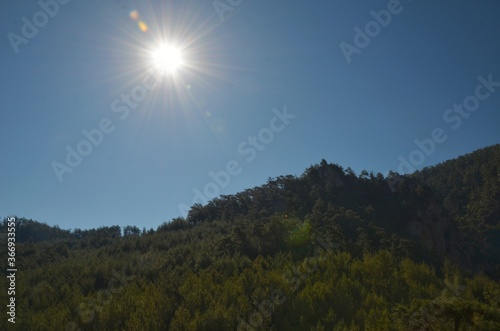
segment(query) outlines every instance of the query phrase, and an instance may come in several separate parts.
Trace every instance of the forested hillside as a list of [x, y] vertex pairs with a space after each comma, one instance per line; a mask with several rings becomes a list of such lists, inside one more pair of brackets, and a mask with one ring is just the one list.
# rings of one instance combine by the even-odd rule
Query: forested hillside
[[481, 252], [485, 259], [482, 264], [482, 268], [499, 276], [500, 272], [499, 266], [500, 260], [500, 145], [497, 145], [481, 149], [457, 159], [448, 161], [430, 168], [425, 169], [413, 175], [431, 187], [433, 193], [438, 199], [441, 204], [456, 222], [461, 232], [474, 247]]
[[[349, 169], [323, 161], [306, 169], [301, 176], [283, 176], [269, 179], [266, 184], [233, 195], [216, 198], [204, 206], [194, 204], [186, 219], [178, 218], [149, 230], [131, 226], [122, 229], [118, 226], [87, 230], [64, 230], [21, 218], [17, 219], [17, 274], [16, 295], [17, 307], [16, 328], [20, 330], [393, 330], [500, 330], [500, 273], [498, 255], [500, 208], [500, 145], [495, 145], [407, 176], [391, 173], [386, 177], [364, 171], [358, 175]], [[4, 317], [0, 323], [0, 329], [11, 327]], [[0, 300], [7, 302], [6, 291], [1, 291]], [[6, 244], [1, 245], [2, 256], [7, 256]], [[7, 219], [3, 220], [2, 233], [6, 233]], [[9, 287], [4, 276], [3, 289]]]

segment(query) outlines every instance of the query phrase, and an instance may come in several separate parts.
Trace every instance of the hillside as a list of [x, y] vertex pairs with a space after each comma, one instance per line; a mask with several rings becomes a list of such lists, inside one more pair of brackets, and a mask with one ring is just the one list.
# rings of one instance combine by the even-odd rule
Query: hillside
[[[498, 255], [500, 196], [500, 145], [495, 145], [407, 176], [391, 173], [386, 177], [364, 171], [358, 176], [350, 169], [326, 162], [311, 166], [300, 176], [282, 176], [269, 179], [266, 184], [232, 195], [217, 198], [204, 205], [193, 205], [186, 219], [178, 218], [147, 231], [132, 225], [123, 229], [117, 226], [88, 230], [64, 230], [21, 218], [16, 219], [18, 277], [16, 287], [17, 313], [16, 327], [26, 330], [364, 330], [500, 330], [500, 273]], [[6, 320], [2, 319], [0, 328], [7, 329]], [[7, 218], [2, 226], [2, 233], [6, 232]], [[8, 300], [3, 290], [0, 300]], [[0, 250], [7, 255], [5, 243]]]
[[461, 232], [469, 243], [485, 258], [482, 267], [490, 273], [500, 274], [498, 267], [500, 263], [500, 145], [496, 145], [481, 149], [456, 159], [447, 161], [433, 167], [427, 168], [413, 175], [431, 188], [433, 194], [446, 211], [455, 221]]

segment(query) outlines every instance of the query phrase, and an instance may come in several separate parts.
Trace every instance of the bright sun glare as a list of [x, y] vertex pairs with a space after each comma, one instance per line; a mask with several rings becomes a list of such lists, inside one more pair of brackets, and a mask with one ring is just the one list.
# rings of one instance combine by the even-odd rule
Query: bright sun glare
[[178, 68], [182, 66], [183, 62], [182, 55], [179, 49], [169, 45], [164, 44], [160, 46], [157, 50], [153, 52], [152, 56], [153, 58], [154, 64], [157, 69], [166, 73], [171, 73], [175, 72]]

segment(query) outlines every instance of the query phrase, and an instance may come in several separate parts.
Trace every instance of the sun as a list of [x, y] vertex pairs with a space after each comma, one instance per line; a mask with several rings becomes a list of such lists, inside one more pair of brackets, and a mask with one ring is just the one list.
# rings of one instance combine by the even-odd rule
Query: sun
[[156, 69], [165, 73], [173, 73], [180, 68], [183, 64], [183, 59], [181, 51], [177, 48], [171, 45], [165, 44], [161, 44], [156, 50], [152, 52], [152, 57], [154, 65]]

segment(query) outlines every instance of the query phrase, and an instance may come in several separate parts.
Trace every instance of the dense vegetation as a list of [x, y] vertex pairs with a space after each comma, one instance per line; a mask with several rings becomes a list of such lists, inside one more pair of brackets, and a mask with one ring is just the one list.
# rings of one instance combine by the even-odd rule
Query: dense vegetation
[[455, 160], [443, 163], [416, 173], [415, 176], [431, 187], [435, 195], [447, 211], [456, 222], [461, 232], [469, 242], [473, 243], [476, 248], [482, 252], [485, 259], [482, 266], [490, 272], [500, 275], [500, 214], [500, 144], [491, 147], [482, 149], [461, 157]]
[[[269, 179], [266, 184], [231, 196], [221, 196], [204, 206], [194, 205], [186, 219], [177, 218], [152, 230], [117, 226], [88, 230], [64, 230], [20, 217], [17, 222], [17, 276], [16, 293], [17, 309], [16, 328], [20, 330], [356, 330], [500, 330], [500, 293], [498, 253], [500, 210], [500, 145], [496, 145], [407, 176], [390, 173], [388, 177], [364, 171], [357, 176], [353, 171], [325, 161], [310, 167], [300, 176], [284, 176]], [[0, 330], [12, 326], [3, 318], [0, 322]], [[7, 302], [6, 291], [1, 291], [0, 302]], [[6, 245], [2, 244], [2, 256], [7, 256]], [[5, 234], [6, 218], [1, 229]]]

